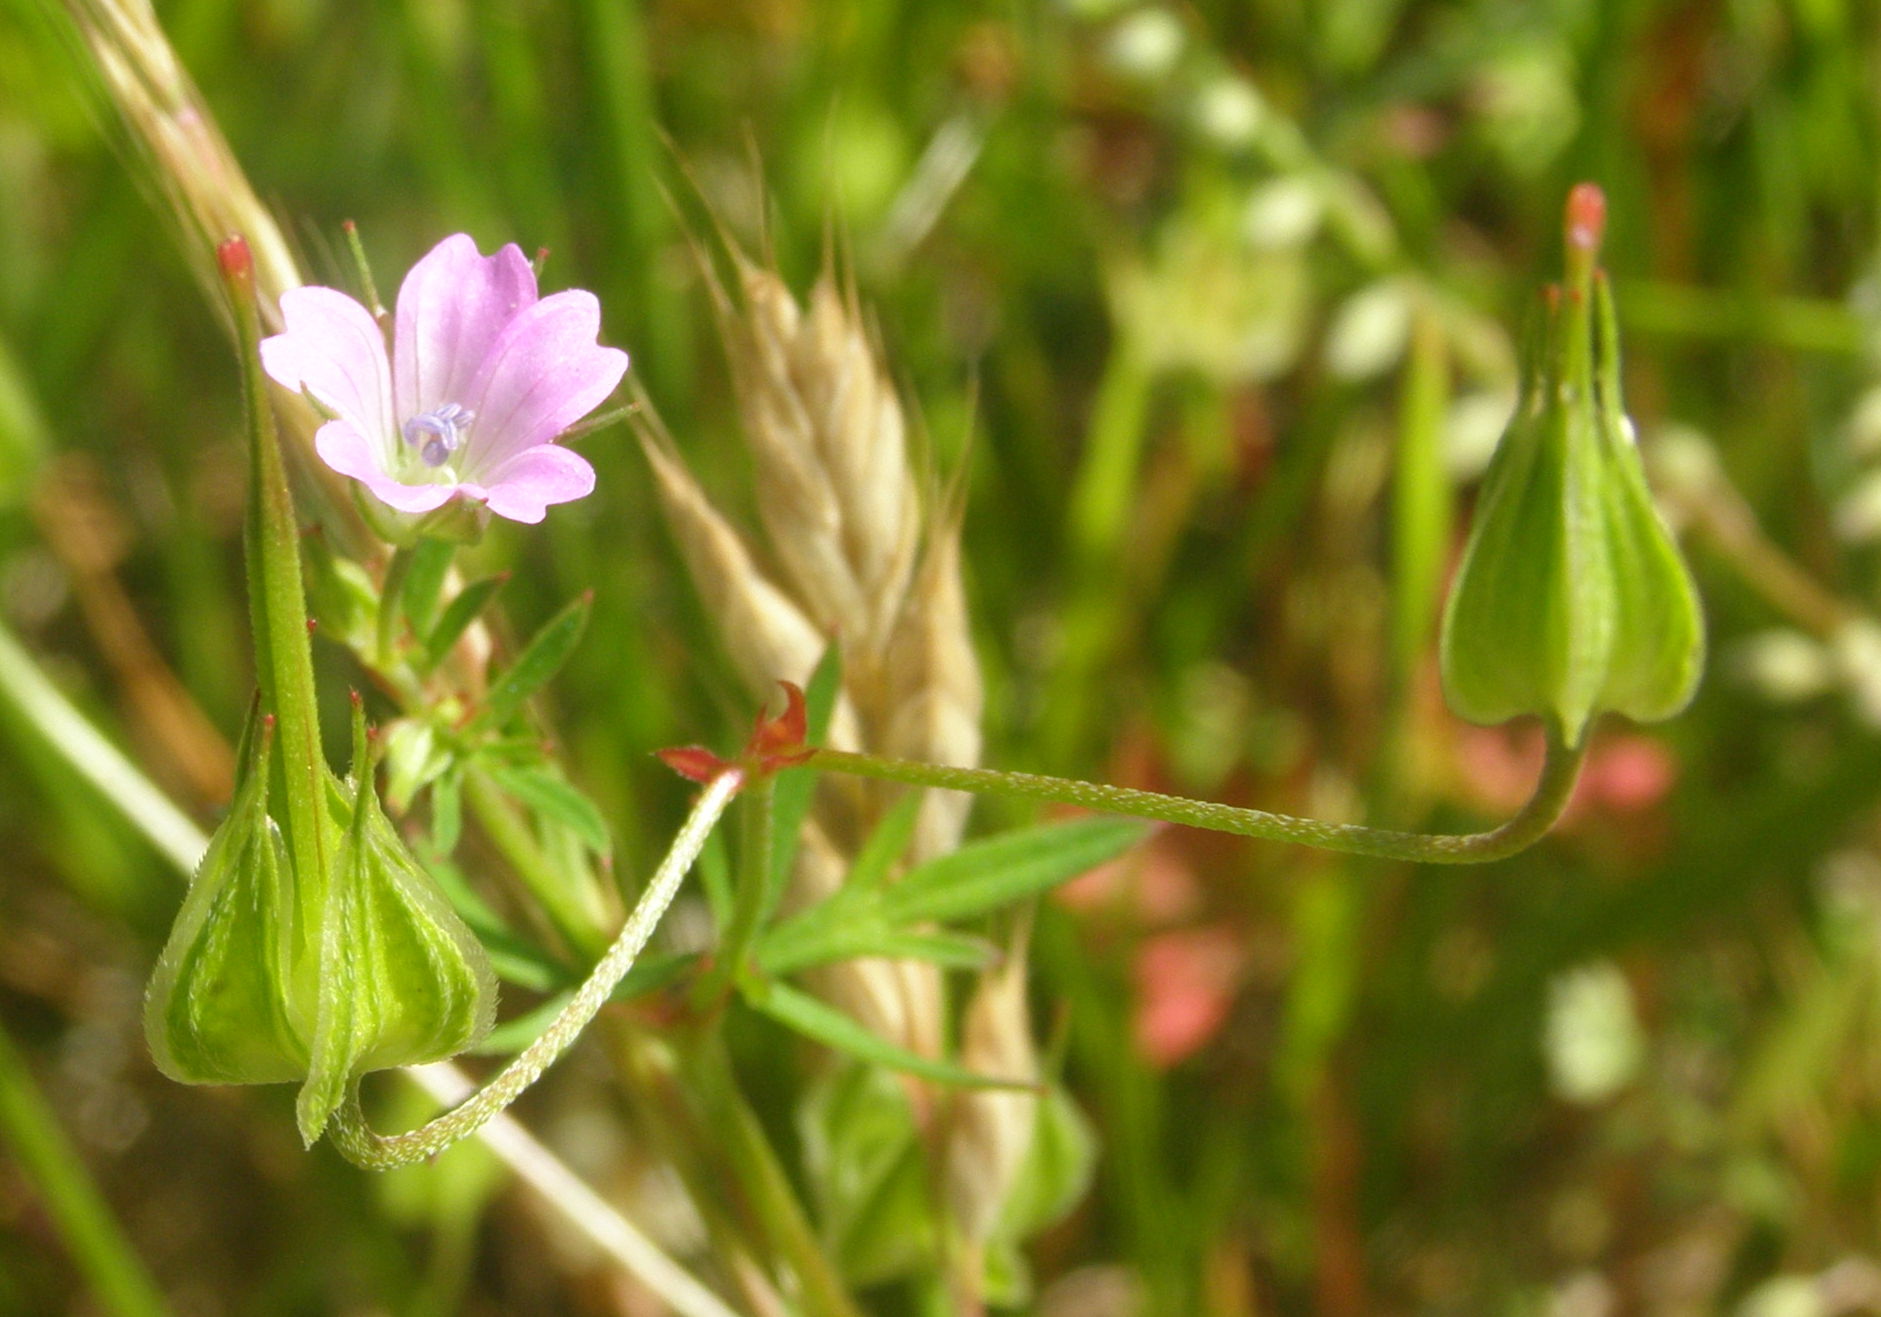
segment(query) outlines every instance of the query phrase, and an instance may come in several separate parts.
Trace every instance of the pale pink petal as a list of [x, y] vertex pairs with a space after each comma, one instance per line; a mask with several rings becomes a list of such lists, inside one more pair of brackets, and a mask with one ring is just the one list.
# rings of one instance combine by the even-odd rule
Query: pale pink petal
[[617, 386], [628, 365], [625, 352], [596, 345], [600, 321], [599, 304], [591, 293], [570, 289], [543, 299], [519, 313], [498, 336], [472, 390], [476, 417], [470, 433], [464, 467], [468, 476], [481, 480], [515, 456], [550, 441], [603, 402]]
[[383, 333], [367, 309], [348, 295], [328, 287], [308, 286], [289, 290], [279, 299], [285, 331], [263, 341], [259, 347], [265, 371], [281, 385], [296, 392], [304, 389], [375, 442], [389, 441], [392, 434], [392, 390]]
[[341, 474], [360, 481], [381, 501], [400, 512], [421, 513], [436, 509], [451, 499], [458, 490], [451, 484], [408, 485], [391, 478], [380, 465], [376, 445], [367, 439], [347, 420], [336, 420], [323, 425], [315, 436], [316, 452], [327, 465]]
[[545, 443], [522, 452], [503, 464], [483, 482], [483, 495], [491, 512], [518, 522], [537, 523], [543, 519], [547, 506], [585, 498], [595, 487], [595, 471], [583, 457], [566, 448]]
[[518, 245], [508, 244], [491, 257], [481, 256], [474, 241], [464, 233], [445, 238], [414, 266], [404, 280], [397, 299], [394, 353], [395, 413], [400, 422], [452, 402], [470, 407], [470, 387], [503, 328], [522, 310], [538, 301], [534, 272]]

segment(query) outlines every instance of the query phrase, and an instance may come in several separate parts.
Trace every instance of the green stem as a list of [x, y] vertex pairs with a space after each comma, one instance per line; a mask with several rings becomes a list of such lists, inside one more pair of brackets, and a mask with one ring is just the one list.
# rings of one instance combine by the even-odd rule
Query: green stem
[[410, 1132], [383, 1136], [366, 1125], [356, 1083], [327, 1128], [338, 1150], [357, 1165], [372, 1170], [394, 1169], [435, 1155], [477, 1130], [516, 1100], [575, 1040], [589, 1024], [642, 951], [724, 809], [743, 784], [743, 773], [732, 768], [715, 778], [700, 797], [621, 932], [578, 991], [547, 1029], [481, 1090], [455, 1108]]
[[355, 223], [350, 219], [343, 222], [342, 227], [349, 254], [354, 264], [356, 277], [366, 305], [376, 321], [383, 322], [386, 315], [386, 309], [381, 299]]
[[1452, 481], [1444, 465], [1445, 423], [1450, 396], [1449, 349], [1443, 325], [1431, 309], [1421, 306], [1416, 313], [1399, 398], [1399, 435], [1393, 475], [1390, 641], [1392, 691], [1401, 697], [1414, 681], [1417, 667], [1428, 653], [1442, 599], [1445, 561], [1451, 541]]
[[731, 916], [721, 941], [717, 967], [701, 987], [699, 1001], [713, 1000], [726, 983], [742, 975], [769, 904], [775, 809], [774, 778], [767, 773], [751, 784], [744, 812], [745, 831], [742, 841], [738, 880]]
[[1069, 754], [1080, 730], [1086, 726], [1092, 692], [1102, 685], [1092, 678], [1107, 665], [1135, 604], [1130, 589], [1119, 589], [1120, 568], [1141, 465], [1155, 377], [1142, 349], [1127, 329], [1120, 332], [1107, 361], [1094, 404], [1083, 452], [1065, 512], [1066, 552], [1071, 574], [1066, 587], [1058, 660], [1039, 736], [1048, 754]]
[[263, 712], [273, 716], [284, 809], [283, 829], [294, 864], [304, 929], [319, 928], [332, 826], [327, 807], [328, 771], [319, 734], [308, 615], [300, 568], [299, 529], [264, 379], [259, 350], [259, 327], [251, 261], [245, 241], [232, 237], [218, 251], [233, 306], [249, 444], [250, 482], [243, 541]]
[[688, 1070], [712, 1118], [714, 1136], [721, 1141], [721, 1162], [733, 1169], [772, 1251], [791, 1269], [798, 1281], [803, 1312], [809, 1317], [861, 1317], [859, 1312], [804, 1212], [796, 1192], [758, 1118], [740, 1091], [721, 1037], [714, 1034], [692, 1053]]
[[401, 614], [399, 603], [412, 565], [412, 551], [395, 545], [382, 582], [375, 634], [375, 645], [378, 669], [387, 673], [394, 669], [395, 646]]
[[1071, 560], [1086, 572], [1109, 560], [1115, 553], [1128, 519], [1141, 456], [1154, 375], [1136, 342], [1125, 330], [1113, 347], [1098, 390], [1083, 455], [1066, 511]]
[[28, 1182], [34, 1185], [85, 1279], [102, 1306], [119, 1317], [160, 1317], [169, 1310], [161, 1294], [125, 1238], [80, 1157], [59, 1126], [52, 1110], [34, 1085], [30, 1071], [4, 1031], [0, 1029], [0, 1140], [9, 1148]]
[[1530, 800], [1509, 821], [1492, 830], [1470, 834], [1424, 834], [1321, 821], [1103, 784], [992, 769], [952, 767], [818, 748], [808, 763], [818, 769], [916, 785], [1051, 802], [1263, 839], [1300, 844], [1343, 853], [1425, 863], [1480, 863], [1504, 858], [1527, 848], [1549, 831], [1568, 802], [1585, 753], [1585, 741], [1570, 747], [1551, 731], [1545, 764]]

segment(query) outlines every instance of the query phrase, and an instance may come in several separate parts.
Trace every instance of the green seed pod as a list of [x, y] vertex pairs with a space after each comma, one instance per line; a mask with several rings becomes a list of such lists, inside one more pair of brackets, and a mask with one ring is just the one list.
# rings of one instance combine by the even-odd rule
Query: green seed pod
[[297, 1112], [303, 1138], [311, 1145], [350, 1086], [367, 1071], [439, 1060], [475, 1044], [491, 1027], [498, 993], [486, 953], [393, 828], [373, 792], [363, 713], [355, 711], [354, 771], [349, 793], [327, 774], [340, 835], [305, 922], [298, 913], [308, 894], [268, 807], [268, 782], [275, 751], [271, 725], [265, 721], [228, 818], [214, 836], [150, 982], [146, 1004], [146, 1035], [161, 1072], [182, 1083], [302, 1082]]
[[352, 815], [335, 857], [322, 916], [321, 964], [310, 1066], [296, 1104], [302, 1138], [311, 1145], [358, 1076], [368, 1071], [435, 1061], [455, 1054], [481, 1040], [493, 1023], [497, 989], [486, 953], [390, 824], [372, 788], [372, 766], [362, 711], [355, 703]]
[[279, 829], [267, 810], [272, 724], [267, 721], [253, 737], [253, 752], [227, 818], [218, 828], [190, 886], [146, 991], [146, 1037], [160, 1072], [182, 1083], [259, 1083], [298, 1080], [307, 1073], [312, 1013], [292, 990], [296, 920], [289, 858]]
[[1549, 290], [1542, 329], [1526, 353], [1518, 408], [1486, 474], [1476, 521], [1446, 607], [1440, 644], [1443, 685], [1452, 710], [1471, 721], [1488, 725], [1526, 714], [1541, 715], [1568, 746], [1577, 745], [1597, 714], [1611, 709], [1643, 722], [1668, 718], [1689, 703], [1702, 670], [1705, 638], [1696, 593], [1679, 551], [1654, 507], [1620, 397], [1617, 329], [1608, 282], [1593, 266], [1604, 204], [1597, 190], [1582, 184], [1569, 199], [1569, 287]]

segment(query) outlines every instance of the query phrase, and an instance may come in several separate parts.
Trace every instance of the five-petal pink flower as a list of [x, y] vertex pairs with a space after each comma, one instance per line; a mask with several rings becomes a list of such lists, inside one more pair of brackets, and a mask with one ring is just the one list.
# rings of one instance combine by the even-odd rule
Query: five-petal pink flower
[[362, 482], [379, 500], [402, 512], [425, 514], [458, 497], [483, 502], [496, 514], [521, 522], [540, 522], [548, 506], [583, 497], [594, 489], [594, 470], [584, 458], [552, 441], [609, 397], [626, 371], [626, 353], [598, 345], [599, 305], [592, 293], [571, 289], [539, 299], [533, 268], [514, 243], [485, 258], [467, 234], [446, 238], [412, 268], [399, 291], [390, 354], [381, 327], [364, 305], [342, 292], [321, 286], [296, 287], [280, 298], [285, 331], [262, 342], [260, 351], [267, 374], [287, 388], [306, 392], [334, 415], [316, 433], [316, 450], [330, 468]]

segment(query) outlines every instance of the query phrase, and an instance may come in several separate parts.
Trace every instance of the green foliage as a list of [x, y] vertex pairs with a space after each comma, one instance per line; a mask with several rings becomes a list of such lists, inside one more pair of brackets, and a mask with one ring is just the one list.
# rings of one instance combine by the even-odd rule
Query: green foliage
[[855, 1021], [852, 1017], [806, 993], [779, 982], [767, 981], [750, 984], [744, 997], [757, 1010], [802, 1035], [852, 1057], [890, 1070], [954, 1087], [1027, 1087], [1026, 1081], [1014, 1081], [1008, 1077], [982, 1075], [955, 1064], [930, 1058], [888, 1041]]
[[584, 595], [565, 607], [544, 624], [494, 683], [478, 714], [478, 724], [488, 728], [501, 728], [519, 711], [524, 701], [547, 683], [570, 658], [586, 627], [592, 608], [592, 596]]
[[884, 882], [888, 863], [901, 852], [919, 800], [912, 795], [887, 815], [862, 851], [845, 884], [825, 900], [769, 929], [758, 942], [757, 962], [772, 973], [786, 973], [848, 957], [902, 955], [960, 966], [985, 963], [985, 945], [959, 936], [925, 931], [929, 923], [968, 920], [1014, 905], [1112, 859], [1145, 836], [1144, 824], [1124, 820], [1096, 819], [1016, 831], [970, 844], [913, 868], [892, 884]]

